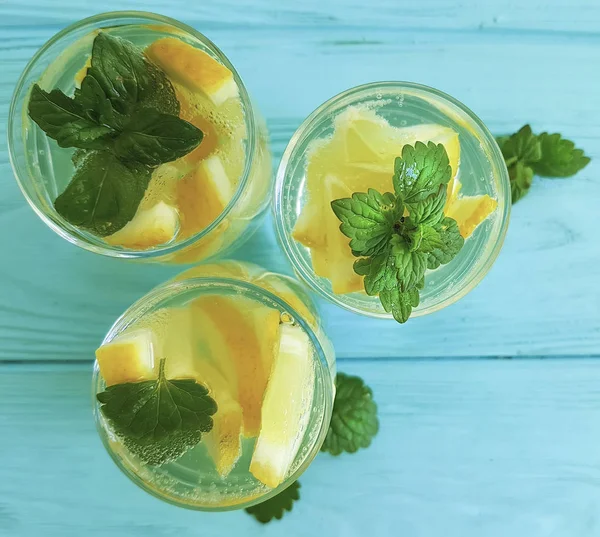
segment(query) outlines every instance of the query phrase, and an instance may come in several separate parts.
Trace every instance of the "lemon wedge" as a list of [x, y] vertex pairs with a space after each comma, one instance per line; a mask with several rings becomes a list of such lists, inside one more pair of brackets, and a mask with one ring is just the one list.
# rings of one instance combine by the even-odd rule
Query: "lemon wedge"
[[179, 216], [177, 210], [172, 206], [160, 201], [151, 208], [138, 210], [132, 220], [126, 224], [123, 228], [111, 235], [103, 238], [108, 244], [123, 246], [129, 248], [148, 248], [166, 243], [173, 239], [177, 232], [179, 224]]
[[237, 380], [237, 397], [243, 411], [243, 434], [247, 437], [256, 436], [260, 429], [260, 411], [267, 381], [274, 358], [275, 346], [279, 333], [279, 312], [244, 297], [204, 296], [194, 300], [194, 307], [204, 312], [212, 320], [212, 325], [224, 342], [228, 352], [219, 358], [225, 375]]
[[198, 233], [209, 225], [223, 212], [233, 195], [233, 186], [225, 171], [220, 157], [213, 155], [199, 163], [196, 169], [189, 173], [176, 184], [176, 201], [180, 212], [181, 224], [180, 232], [183, 239]]
[[147, 57], [156, 64], [171, 78], [185, 85], [192, 90], [199, 90], [212, 100], [215, 105], [219, 106], [229, 99], [238, 97], [238, 88], [231, 71], [217, 60], [202, 50], [173, 37], [167, 37], [154, 41], [145, 51]]
[[102, 376], [107, 386], [129, 382], [134, 382], [156, 378], [154, 357], [155, 339], [151, 330], [147, 329], [141, 329], [122, 334], [96, 350], [96, 358]]
[[468, 238], [473, 232], [497, 207], [497, 201], [488, 195], [478, 195], [480, 196], [458, 197], [449, 208], [446, 216], [454, 219], [457, 223], [461, 234], [464, 239]]
[[243, 416], [241, 407], [232, 393], [231, 388], [235, 389], [235, 385], [230, 386], [221, 373], [212, 365], [210, 357], [203, 353], [203, 345], [197, 345], [199, 337], [213, 327], [197, 324], [199, 320], [193, 309], [187, 308], [169, 308], [168, 322], [164, 328], [164, 335], [161, 346], [161, 355], [166, 356], [165, 372], [168, 378], [192, 378], [206, 387], [217, 404], [218, 411], [213, 417], [213, 429], [202, 438], [219, 474], [224, 477], [230, 473], [242, 453], [241, 437]]
[[309, 420], [314, 388], [314, 374], [310, 343], [307, 335], [299, 326], [282, 325], [278, 351], [268, 383], [262, 407], [261, 427], [250, 465], [250, 471], [256, 478], [269, 487], [274, 488], [283, 482], [289, 472], [302, 441]]

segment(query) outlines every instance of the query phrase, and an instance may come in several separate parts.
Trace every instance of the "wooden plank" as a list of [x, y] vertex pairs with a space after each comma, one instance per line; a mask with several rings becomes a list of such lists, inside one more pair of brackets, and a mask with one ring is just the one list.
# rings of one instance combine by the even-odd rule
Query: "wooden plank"
[[97, 439], [90, 411], [90, 366], [0, 366], [0, 412], [2, 472], [0, 483], [0, 535], [14, 537], [67, 537], [120, 535], [150, 537], [252, 535], [279, 536], [343, 535], [347, 537], [367, 535], [443, 535], [501, 537], [575, 537], [600, 535], [600, 478], [600, 370], [594, 360], [510, 360], [422, 361], [341, 361], [339, 369], [363, 376], [373, 389], [381, 420], [381, 431], [370, 449], [336, 458], [320, 454], [302, 478], [301, 499], [283, 521], [262, 527], [244, 513], [205, 514], [179, 509], [160, 502], [135, 487], [116, 468]]
[[25, 3], [7, 2], [0, 6], [0, 13], [10, 21], [3, 23], [15, 26], [26, 24], [34, 25], [72, 22], [101, 11], [138, 10], [156, 12], [192, 23], [203, 22], [216, 26], [259, 27], [284, 27], [293, 29], [309, 27], [328, 28], [347, 26], [360, 30], [366, 27], [387, 28], [402, 30], [409, 28], [422, 28], [463, 30], [508, 29], [512, 30], [567, 31], [598, 33], [600, 26], [600, 6], [593, 0], [579, 0], [572, 4], [559, 0], [531, 0], [524, 2], [517, 0], [493, 0], [482, 2], [475, 0], [464, 0], [456, 6], [443, 0], [429, 0], [417, 3], [399, 3], [394, 0], [378, 0], [375, 4], [358, 0], [307, 0], [301, 3], [286, 1], [274, 3], [270, 0], [222, 0], [218, 2], [205, 2], [191, 3], [184, 0], [106, 0], [100, 8], [91, 1], [61, 0], [59, 4], [49, 0], [29, 0]]
[[[241, 72], [269, 123], [275, 164], [296, 127], [313, 108], [340, 90], [371, 80], [397, 78], [415, 80], [442, 88], [467, 103], [498, 133], [507, 132], [530, 120], [536, 129], [552, 129], [575, 139], [595, 160], [576, 178], [565, 181], [537, 180], [531, 195], [515, 207], [507, 240], [499, 260], [482, 284], [461, 302], [427, 318], [414, 319], [404, 326], [359, 317], [322, 302], [322, 312], [339, 356], [352, 357], [522, 355], [596, 355], [600, 346], [600, 270], [595, 218], [600, 191], [600, 94], [595, 66], [600, 65], [599, 35], [589, 31], [600, 10], [596, 2], [578, 2], [578, 11], [554, 0], [539, 12], [539, 0], [484, 3], [478, 8], [469, 0], [455, 16], [435, 18], [443, 12], [441, 0], [428, 0], [394, 18], [391, 0], [382, 0], [379, 11], [353, 0], [347, 4], [311, 2], [298, 9], [292, 3], [270, 9], [266, 0], [255, 0], [253, 9], [233, 9], [234, 3], [184, 5], [179, 0], [170, 4], [169, 14], [196, 25], [222, 46]], [[0, 359], [88, 359], [112, 322], [130, 304], [156, 284], [176, 273], [178, 268], [139, 265], [95, 256], [69, 245], [50, 232], [30, 210], [12, 178], [5, 142], [5, 129], [0, 129], [0, 337]], [[62, 0], [60, 5], [43, 2], [7, 3], [0, 5], [0, 63], [4, 71], [0, 81], [0, 123], [6, 122], [10, 94], [26, 61], [47, 38], [73, 19], [92, 14], [94, 6]], [[288, 271], [268, 220], [258, 234], [235, 257], [257, 262], [275, 270]], [[472, 27], [475, 21], [487, 21], [494, 14], [514, 25], [500, 29]], [[145, 7], [162, 11], [156, 0]], [[521, 21], [529, 31], [516, 31]], [[120, 6], [140, 7], [134, 1]]]

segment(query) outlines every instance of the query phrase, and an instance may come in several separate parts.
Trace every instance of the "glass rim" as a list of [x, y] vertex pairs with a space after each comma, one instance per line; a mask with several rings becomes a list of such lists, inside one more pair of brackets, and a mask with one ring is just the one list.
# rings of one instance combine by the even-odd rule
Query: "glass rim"
[[[238, 72], [223, 52], [206, 36], [192, 27], [173, 18], [146, 11], [128, 10], [105, 12], [82, 19], [64, 28], [55, 34], [39, 48], [26, 65], [18, 80], [10, 102], [7, 126], [7, 141], [9, 158], [15, 179], [28, 204], [45, 224], [57, 234], [69, 242], [94, 253], [112, 257], [131, 259], [150, 259], [174, 254], [207, 236], [220, 225], [233, 209], [242, 196], [248, 184], [256, 145], [257, 129], [257, 119], [247, 90]], [[244, 168], [235, 193], [225, 208], [213, 222], [197, 233], [179, 242], [156, 247], [146, 250], [138, 250], [110, 245], [98, 237], [83, 232], [60, 216], [44, 210], [28, 193], [24, 185], [25, 180], [30, 180], [29, 166], [22, 168], [17, 164], [18, 140], [22, 140], [23, 128], [16, 132], [15, 120], [23, 111], [17, 108], [17, 102], [24, 90], [28, 94], [30, 90], [25, 87], [27, 77], [42, 55], [50, 48], [72, 32], [86, 25], [136, 18], [168, 25], [187, 34], [200, 41], [231, 71], [238, 88], [243, 110], [247, 136]]]
[[415, 308], [410, 317], [418, 317], [430, 314], [453, 304], [462, 298], [477, 286], [489, 271], [500, 253], [507, 231], [511, 208], [510, 182], [504, 159], [495, 138], [480, 118], [469, 108], [461, 102], [442, 91], [426, 85], [403, 81], [379, 81], [356, 86], [343, 91], [328, 99], [307, 116], [291, 137], [283, 153], [277, 170], [272, 210], [276, 233], [279, 243], [297, 275], [323, 298], [349, 311], [374, 318], [393, 319], [393, 315], [382, 310], [374, 311], [352, 305], [340, 298], [347, 295], [337, 295], [323, 286], [321, 280], [301, 258], [298, 245], [287, 230], [283, 213], [284, 188], [288, 181], [288, 166], [297, 148], [323, 116], [329, 113], [330, 109], [342, 101], [351, 97], [357, 100], [361, 97], [388, 90], [412, 91], [415, 96], [420, 94], [431, 95], [458, 108], [477, 129], [489, 147], [493, 165], [499, 172], [497, 179], [498, 197], [504, 201], [499, 233], [494, 239], [495, 243], [483, 261], [479, 263], [470, 279], [454, 293], [438, 303], [421, 309]]
[[[103, 338], [102, 345], [110, 341], [133, 322], [146, 314], [148, 310], [159, 306], [177, 294], [204, 287], [211, 290], [225, 289], [234, 287], [243, 292], [248, 291], [265, 297], [290, 314], [298, 324], [307, 334], [316, 352], [317, 360], [325, 378], [330, 378], [330, 368], [325, 352], [314, 330], [298, 311], [274, 293], [252, 283], [233, 278], [209, 277], [196, 277], [183, 280], [170, 280], [157, 286], [137, 300], [120, 315]], [[321, 423], [316, 440], [304, 460], [293, 473], [277, 487], [258, 497], [253, 497], [247, 501], [232, 505], [219, 506], [197, 505], [192, 502], [187, 503], [173, 495], [167, 495], [159, 488], [148, 483], [129, 467], [122, 462], [110, 445], [106, 429], [102, 426], [103, 419], [96, 396], [100, 380], [99, 366], [96, 359], [94, 359], [91, 396], [92, 400], [92, 411], [97, 432], [105, 449], [118, 468], [135, 484], [156, 498], [176, 506], [198, 511], [217, 512], [237, 510], [255, 505], [273, 497], [296, 481], [312, 462], [320, 450], [328, 430], [333, 407], [334, 386], [333, 382], [326, 384], [330, 387], [331, 397], [325, 397], [324, 418]]]

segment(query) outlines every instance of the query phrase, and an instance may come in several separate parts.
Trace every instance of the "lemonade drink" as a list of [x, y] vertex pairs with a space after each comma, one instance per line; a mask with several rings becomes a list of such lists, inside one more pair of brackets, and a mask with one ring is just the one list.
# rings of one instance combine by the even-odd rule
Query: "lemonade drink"
[[[58, 34], [40, 51], [27, 68], [15, 92], [11, 129], [11, 148], [16, 176], [30, 204], [51, 227], [73, 242], [97, 252], [115, 256], [176, 262], [191, 262], [220, 253], [257, 226], [256, 220], [268, 203], [271, 181], [271, 164], [265, 124], [253, 108], [239, 76], [222, 52], [201, 34], [177, 21], [149, 14], [112, 13], [87, 19]], [[65, 137], [52, 122], [64, 124], [70, 117], [52, 117], [53, 90], [63, 92], [68, 105], [77, 107], [74, 112], [93, 116], [92, 128], [107, 133], [92, 145], [77, 135]], [[111, 112], [97, 115], [79, 105], [91, 79], [98, 80], [110, 102]], [[178, 144], [179, 131], [173, 135], [164, 121], [174, 115], [191, 134], [191, 142], [182, 149]], [[89, 186], [89, 177], [94, 179], [104, 171], [109, 180]], [[136, 182], [135, 187], [120, 192], [120, 185]], [[98, 203], [82, 207], [90, 194]], [[113, 65], [122, 60], [124, 75]], [[156, 159], [154, 143], [163, 153]], [[140, 70], [145, 82], [135, 80]], [[124, 92], [131, 102], [121, 103]], [[109, 92], [115, 86], [115, 97]], [[100, 107], [95, 100], [91, 107]]]
[[451, 262], [427, 273], [419, 307], [412, 311], [414, 316], [429, 313], [454, 302], [479, 282], [498, 254], [507, 227], [510, 202], [508, 178], [501, 154], [492, 136], [474, 114], [452, 98], [430, 88], [406, 83], [377, 83], [352, 89], [330, 100], [314, 112], [297, 131], [285, 152], [278, 172], [274, 211], [279, 239], [298, 274], [323, 296], [353, 311], [374, 316], [389, 317], [376, 298], [365, 295], [363, 280], [352, 268], [356, 259], [349, 246], [350, 239], [340, 231], [340, 222], [331, 207], [332, 201], [374, 188], [381, 193], [393, 192], [394, 160], [401, 155], [404, 146], [430, 142], [443, 145], [451, 168], [451, 178], [447, 188], [444, 215], [457, 221], [460, 233], [465, 240], [463, 248]]
[[[332, 347], [323, 332], [314, 307], [297, 282], [246, 263], [222, 262], [193, 268], [152, 292], [133, 306], [117, 321], [98, 350], [93, 384], [95, 413], [100, 434], [107, 449], [120, 468], [141, 487], [164, 500], [186, 507], [209, 510], [231, 509], [250, 505], [270, 497], [293, 482], [317, 453], [326, 433], [332, 411], [335, 361]], [[190, 383], [197, 390], [205, 389], [209, 398], [202, 410], [201, 421], [211, 421], [210, 426], [189, 431], [185, 428], [187, 409], [184, 397], [174, 413], [180, 413], [184, 424], [155, 441], [162, 422], [152, 427], [153, 439], [138, 434], [144, 410], [155, 403], [147, 401], [139, 390], [115, 407], [110, 395], [120, 390], [130, 390], [158, 380]], [[123, 429], [122, 414], [127, 416], [127, 431]], [[173, 388], [174, 401], [183, 392]]]

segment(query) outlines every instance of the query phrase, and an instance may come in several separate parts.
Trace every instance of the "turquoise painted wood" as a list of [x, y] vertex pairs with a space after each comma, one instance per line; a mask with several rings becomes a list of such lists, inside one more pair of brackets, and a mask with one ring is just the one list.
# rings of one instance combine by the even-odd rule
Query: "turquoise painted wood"
[[42, 366], [0, 366], [0, 425], [3, 435], [0, 450], [2, 465], [0, 484], [0, 536], [5, 537], [208, 537], [253, 536], [412, 537], [592, 537], [600, 535], [600, 390], [600, 364], [595, 360], [521, 360], [368, 361], [344, 359], [339, 367], [363, 377], [372, 386], [380, 409], [381, 430], [370, 449], [336, 458], [321, 453], [301, 478], [301, 499], [283, 520], [263, 527], [243, 512], [199, 513], [170, 506], [142, 492], [117, 470], [97, 437], [91, 417], [89, 385], [90, 365]]
[[[600, 536], [599, 367], [600, 339], [600, 251], [596, 219], [600, 198], [600, 4], [595, 0], [422, 0], [418, 2], [347, 0], [222, 0], [204, 3], [185, 0], [0, 0], [0, 425], [0, 537], [140, 536], [315, 535], [576, 537]], [[537, 180], [530, 195], [514, 208], [506, 244], [494, 268], [478, 288], [453, 307], [402, 326], [355, 316], [320, 301], [321, 311], [340, 358], [339, 369], [362, 375], [373, 388], [381, 410], [382, 428], [371, 450], [335, 459], [320, 455], [302, 479], [302, 501], [282, 522], [263, 528], [242, 513], [211, 515], [179, 510], [154, 500], [130, 484], [111, 463], [95, 434], [89, 406], [90, 361], [94, 350], [115, 318], [133, 301], [179, 270], [172, 267], [144, 266], [96, 256], [65, 243], [44, 226], [26, 204], [13, 179], [6, 149], [6, 123], [10, 96], [21, 70], [42, 43], [63, 27], [103, 9], [146, 9], [188, 22], [217, 42], [237, 67], [266, 118], [271, 134], [275, 166], [294, 130], [309, 112], [335, 93], [364, 82], [387, 79], [411, 80], [438, 87], [466, 103], [497, 133], [509, 132], [528, 121], [538, 130], [558, 131], [575, 140], [594, 160], [574, 180]], [[289, 273], [268, 219], [258, 234], [234, 256]]]

